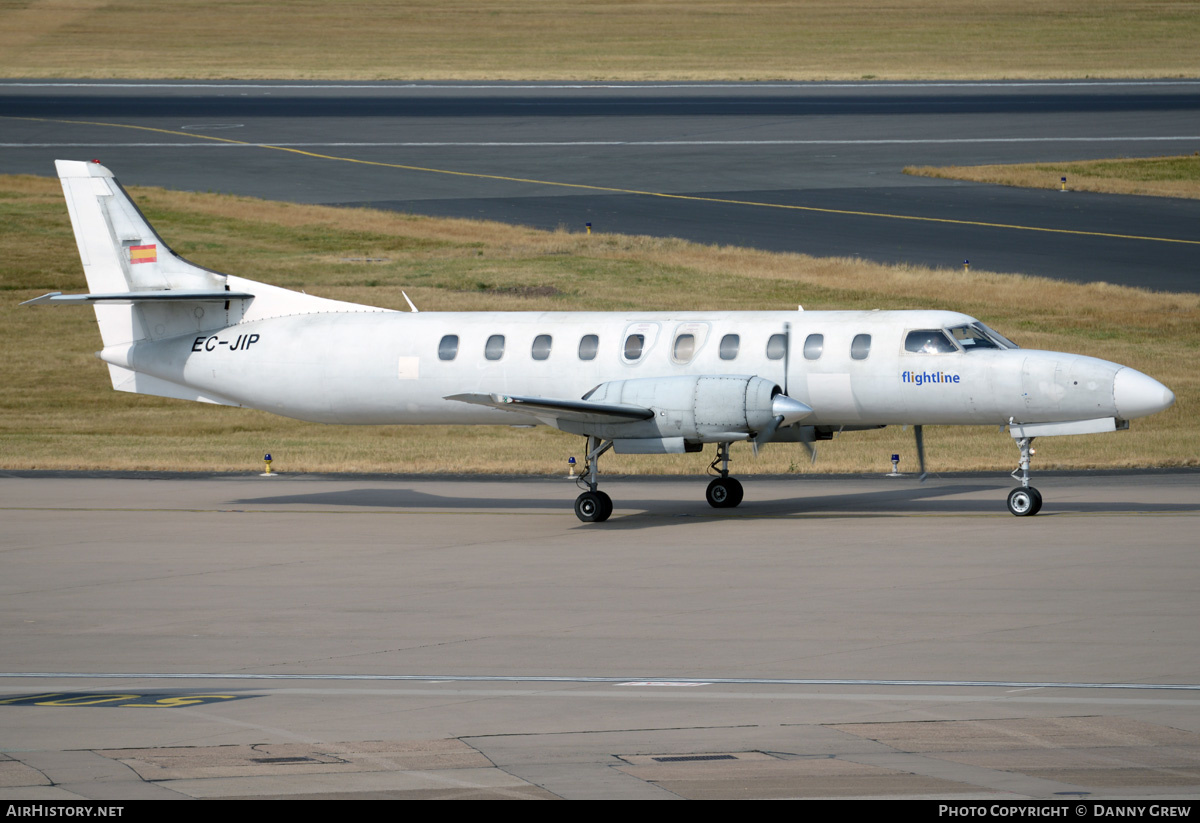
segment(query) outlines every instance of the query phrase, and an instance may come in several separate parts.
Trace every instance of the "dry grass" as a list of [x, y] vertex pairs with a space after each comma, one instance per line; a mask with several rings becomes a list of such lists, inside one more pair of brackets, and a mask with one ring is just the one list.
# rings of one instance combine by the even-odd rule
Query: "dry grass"
[[[1082, 285], [982, 272], [942, 271], [711, 246], [657, 238], [543, 232], [500, 224], [266, 202], [246, 198], [134, 188], [133, 195], [173, 248], [204, 265], [334, 298], [404, 309], [402, 288], [425, 310], [775, 309], [949, 308], [979, 316], [1026, 346], [1091, 354], [1141, 369], [1171, 386], [1179, 398], [1175, 408], [1118, 435], [1059, 438], [1039, 442], [1038, 468], [1197, 464], [1200, 460], [1200, 429], [1195, 418], [1200, 384], [1194, 365], [1200, 343], [1200, 295], [1155, 293], [1104, 284]], [[262, 453], [270, 451], [285, 471], [418, 471], [559, 473], [571, 453], [579, 457], [579, 439], [549, 430], [419, 427], [330, 427], [291, 421], [264, 413], [113, 392], [104, 366], [91, 355], [100, 343], [91, 311], [16, 305], [49, 290], [78, 291], [85, 288], [58, 181], [34, 177], [0, 177], [0, 382], [0, 468], [257, 469]], [[1016, 451], [1006, 433], [939, 426], [926, 433], [931, 463], [940, 470], [1013, 468]], [[915, 464], [910, 433], [889, 429], [848, 435], [820, 446], [820, 471], [884, 471], [892, 452], [904, 454], [904, 468]], [[811, 471], [801, 447], [776, 444], [752, 460], [747, 447], [734, 447], [738, 473]], [[698, 473], [707, 462], [700, 454], [675, 457], [612, 456], [605, 471]]]
[[1200, 75], [1200, 6], [1192, 0], [1061, 0], [1052, 4], [1038, 0], [893, 0], [885, 4], [833, 0], [658, 0], [557, 0], [419, 0], [334, 3], [300, 0], [286, 4], [224, 0], [184, 4], [159, 0], [127, 3], [92, 0], [36, 0], [0, 6], [0, 77], [140, 77], [400, 80], [433, 79], [486, 80], [756, 80], [1147, 77]]
[[1200, 195], [1200, 152], [1191, 155], [1144, 158], [1127, 158], [1029, 164], [932, 167], [906, 167], [903, 173], [921, 176], [963, 180], [1012, 186], [1059, 190], [1065, 176], [1067, 191], [1086, 191], [1198, 199]]

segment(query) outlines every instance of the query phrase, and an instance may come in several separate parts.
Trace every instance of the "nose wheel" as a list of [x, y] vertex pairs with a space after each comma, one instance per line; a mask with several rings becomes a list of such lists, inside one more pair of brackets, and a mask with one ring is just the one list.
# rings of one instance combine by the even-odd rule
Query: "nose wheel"
[[1016, 516], [1032, 516], [1037, 514], [1042, 506], [1042, 497], [1039, 491], [1031, 486], [1029, 481], [1031, 456], [1034, 452], [1032, 446], [1033, 438], [1013, 435], [1021, 454], [1019, 467], [1011, 474], [1022, 484], [1010, 492], [1007, 499], [1007, 505], [1010, 512]]

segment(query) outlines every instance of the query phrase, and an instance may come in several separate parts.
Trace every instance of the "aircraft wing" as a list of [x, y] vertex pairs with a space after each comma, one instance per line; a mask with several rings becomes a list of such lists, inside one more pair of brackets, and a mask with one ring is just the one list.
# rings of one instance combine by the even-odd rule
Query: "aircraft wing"
[[495, 394], [465, 393], [448, 396], [444, 399], [491, 407], [504, 411], [523, 413], [539, 419], [549, 418], [587, 423], [617, 423], [645, 420], [655, 417], [653, 409], [627, 404], [604, 404], [581, 400], [568, 400], [534, 397], [524, 397]]

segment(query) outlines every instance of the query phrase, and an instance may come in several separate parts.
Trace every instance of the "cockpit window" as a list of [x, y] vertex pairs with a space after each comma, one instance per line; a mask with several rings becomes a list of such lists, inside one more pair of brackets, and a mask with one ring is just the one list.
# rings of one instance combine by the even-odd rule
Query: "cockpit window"
[[976, 322], [976, 326], [983, 330], [986, 335], [996, 342], [1003, 348], [1016, 349], [1021, 348], [1018, 344], [991, 328], [980, 322]]
[[905, 342], [905, 351], [915, 353], [952, 353], [958, 350], [947, 336], [945, 332], [940, 330], [920, 330], [908, 332]]
[[995, 349], [1018, 348], [1016, 344], [980, 323], [975, 323], [952, 328], [948, 330], [965, 351], [971, 351], [977, 349]]

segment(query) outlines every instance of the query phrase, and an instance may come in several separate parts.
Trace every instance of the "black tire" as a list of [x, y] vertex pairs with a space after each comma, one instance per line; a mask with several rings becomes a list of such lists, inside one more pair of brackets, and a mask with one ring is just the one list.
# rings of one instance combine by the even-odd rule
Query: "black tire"
[[1040, 493], [1034, 488], [1019, 487], [1012, 490], [1008, 496], [1007, 504], [1010, 512], [1016, 516], [1034, 516], [1039, 512], [1043, 502]]
[[744, 491], [742, 485], [737, 479], [730, 477], [719, 477], [713, 479], [708, 486], [706, 492], [706, 498], [709, 505], [715, 508], [734, 508], [742, 502]]
[[575, 513], [581, 522], [604, 522], [612, 514], [613, 504], [608, 495], [602, 492], [589, 492], [581, 493], [575, 502]]
[[602, 491], [597, 491], [596, 494], [600, 499], [602, 505], [602, 509], [600, 515], [595, 522], [603, 522], [607, 520], [613, 512], [614, 506], [613, 502], [609, 495]]

